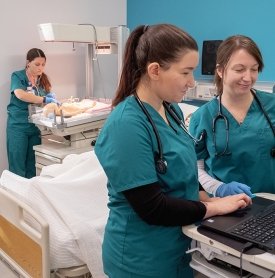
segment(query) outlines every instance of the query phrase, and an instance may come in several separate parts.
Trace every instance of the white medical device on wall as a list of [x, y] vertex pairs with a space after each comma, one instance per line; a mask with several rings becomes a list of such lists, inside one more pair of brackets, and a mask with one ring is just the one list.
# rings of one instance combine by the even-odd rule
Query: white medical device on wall
[[89, 24], [72, 24], [50, 23], [44, 23], [38, 25], [40, 37], [41, 41], [52, 42], [62, 42], [85, 43], [87, 44], [86, 62], [86, 97], [93, 97], [93, 90], [91, 85], [93, 76], [93, 64], [92, 62], [96, 55], [105, 54], [117, 54], [118, 74], [118, 81], [121, 70], [124, 47], [129, 34], [129, 30], [126, 26], [106, 27], [100, 27]]

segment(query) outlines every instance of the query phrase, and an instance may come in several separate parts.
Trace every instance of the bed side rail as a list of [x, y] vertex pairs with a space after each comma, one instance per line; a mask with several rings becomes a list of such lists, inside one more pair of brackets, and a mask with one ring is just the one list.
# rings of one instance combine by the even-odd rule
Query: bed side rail
[[[0, 251], [2, 256], [12, 268], [19, 272], [23, 277], [44, 278], [50, 277], [49, 252], [49, 227], [45, 220], [38, 215], [32, 208], [11, 194], [12, 193], [0, 187]], [[40, 229], [33, 228], [26, 220], [30, 215], [39, 225]]]

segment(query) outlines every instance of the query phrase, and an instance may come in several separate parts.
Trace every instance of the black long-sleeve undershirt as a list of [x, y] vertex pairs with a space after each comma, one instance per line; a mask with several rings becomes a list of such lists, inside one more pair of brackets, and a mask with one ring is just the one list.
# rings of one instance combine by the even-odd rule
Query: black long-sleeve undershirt
[[131, 189], [124, 191], [123, 193], [126, 198], [137, 214], [148, 224], [152, 225], [175, 226], [182, 226], [194, 223], [200, 220], [202, 220], [206, 212], [206, 208], [204, 204], [198, 201], [193, 201], [171, 197], [164, 194], [159, 183], [154, 183]]

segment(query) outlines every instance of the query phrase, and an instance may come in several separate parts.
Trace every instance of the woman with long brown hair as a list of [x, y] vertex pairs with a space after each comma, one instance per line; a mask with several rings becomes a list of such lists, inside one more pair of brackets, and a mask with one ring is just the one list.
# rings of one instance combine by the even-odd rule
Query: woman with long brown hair
[[197, 151], [199, 174], [199, 181], [207, 192], [219, 197], [242, 193], [252, 196], [252, 193], [264, 192], [275, 193], [275, 108], [275, 94], [254, 89], [259, 74], [263, 69], [264, 65], [262, 55], [258, 46], [251, 38], [243, 35], [234, 35], [225, 39], [220, 45], [217, 52], [217, 62], [214, 81], [217, 89], [217, 97], [201, 107], [192, 115], [189, 127], [191, 133], [196, 137], [203, 129], [206, 134], [205, 139]]
[[37, 48], [33, 48], [28, 51], [26, 58], [26, 64], [25, 69], [13, 72], [11, 76], [10, 102], [7, 108], [8, 115], [7, 126], [7, 150], [9, 166], [9, 170], [14, 173], [26, 178], [30, 178], [36, 175], [35, 166], [35, 157], [33, 147], [35, 145], [41, 144], [40, 131], [33, 123], [29, 123], [28, 118], [29, 114], [28, 109], [28, 105], [31, 103], [39, 104], [44, 103], [57, 102], [54, 94], [50, 92], [51, 88], [51, 84], [44, 70], [46, 63], [46, 57], [43, 51]]

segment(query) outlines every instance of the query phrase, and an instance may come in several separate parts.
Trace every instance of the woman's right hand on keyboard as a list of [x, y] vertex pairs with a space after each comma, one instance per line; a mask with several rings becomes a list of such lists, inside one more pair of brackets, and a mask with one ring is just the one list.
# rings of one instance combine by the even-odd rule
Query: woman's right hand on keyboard
[[238, 209], [244, 208], [249, 205], [252, 204], [252, 199], [245, 194], [243, 193], [241, 194], [234, 195], [230, 196], [227, 196], [223, 198], [216, 198], [215, 200], [208, 202], [202, 202], [205, 204], [206, 208], [206, 213], [204, 217], [205, 218], [211, 217], [211, 216], [227, 214], [232, 212]]

